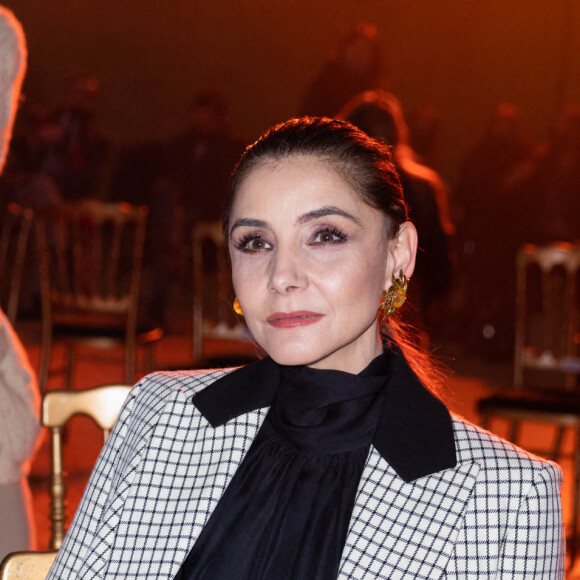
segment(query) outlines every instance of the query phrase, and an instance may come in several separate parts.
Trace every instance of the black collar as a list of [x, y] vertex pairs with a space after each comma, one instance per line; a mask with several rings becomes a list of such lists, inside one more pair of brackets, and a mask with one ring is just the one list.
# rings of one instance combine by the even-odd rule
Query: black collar
[[[387, 383], [386, 398], [378, 427], [373, 438], [373, 445], [404, 481], [408, 482], [439, 471], [455, 467], [457, 463], [455, 441], [450, 413], [443, 403], [427, 390], [409, 366], [397, 345], [392, 344], [384, 359], [384, 370]], [[228, 374], [195, 395], [191, 400], [213, 427], [221, 426], [234, 418], [258, 409], [270, 406], [279, 383], [279, 367], [269, 357]]]

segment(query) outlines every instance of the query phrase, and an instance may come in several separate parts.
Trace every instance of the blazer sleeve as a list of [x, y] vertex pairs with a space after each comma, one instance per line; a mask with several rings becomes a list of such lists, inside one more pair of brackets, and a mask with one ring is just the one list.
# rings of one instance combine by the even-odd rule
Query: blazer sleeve
[[499, 579], [527, 578], [537, 580], [555, 580], [564, 578], [564, 540], [560, 494], [562, 475], [560, 468], [552, 462], [544, 462], [535, 472], [535, 476], [527, 494], [522, 500], [516, 516], [509, 525], [500, 558]]
[[[82, 578], [80, 574], [81, 568], [86, 569], [87, 561], [91, 560], [92, 552], [99, 549], [96, 539], [97, 535], [107, 523], [103, 518], [111, 501], [118, 495], [119, 489], [128, 479], [136, 461], [137, 451], [134, 444], [135, 436], [135, 415], [139, 405], [137, 398], [140, 393], [141, 382], [132, 390], [107, 441], [100, 454], [75, 515], [56, 560], [47, 576], [47, 580], [61, 580]], [[95, 576], [99, 576], [98, 571], [93, 569]]]

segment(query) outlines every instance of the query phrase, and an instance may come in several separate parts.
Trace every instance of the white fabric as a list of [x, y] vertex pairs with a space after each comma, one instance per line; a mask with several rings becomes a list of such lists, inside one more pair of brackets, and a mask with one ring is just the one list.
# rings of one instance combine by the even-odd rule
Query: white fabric
[[12, 12], [0, 5], [0, 172], [3, 168], [10, 140], [21, 87], [25, 72], [26, 64], [26, 50], [25, 39], [22, 28]]
[[39, 416], [40, 406], [40, 397], [35, 374], [29, 363], [25, 350], [2, 311], [0, 309], [0, 484], [18, 483], [28, 472], [29, 460], [34, 450], [41, 429]]
[[28, 486], [17, 483], [13, 484], [0, 485], [0, 561], [10, 552], [36, 549], [36, 540], [31, 509], [31, 498]]
[[[563, 578], [564, 562], [560, 499], [561, 471], [557, 465], [537, 458], [457, 417], [453, 421], [459, 462], [456, 467], [405, 483], [372, 447], [362, 477], [341, 562], [339, 579], [502, 579], [527, 578], [550, 580]], [[224, 375], [223, 371], [160, 373], [148, 376], [132, 390], [113, 432], [102, 453], [65, 541], [48, 579], [172, 579], [195, 542], [249, 448], [268, 410], [253, 411], [214, 429], [190, 401], [193, 394]]]

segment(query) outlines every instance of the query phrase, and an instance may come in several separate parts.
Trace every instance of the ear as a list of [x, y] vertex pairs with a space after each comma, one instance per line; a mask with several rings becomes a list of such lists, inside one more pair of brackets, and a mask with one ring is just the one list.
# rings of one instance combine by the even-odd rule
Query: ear
[[390, 241], [389, 246], [390, 259], [387, 269], [387, 276], [386, 287], [388, 288], [391, 283], [391, 275], [398, 277], [400, 270], [409, 279], [412, 275], [414, 271], [418, 241], [417, 231], [414, 225], [410, 222], [405, 222], [400, 225], [397, 233], [394, 238]]

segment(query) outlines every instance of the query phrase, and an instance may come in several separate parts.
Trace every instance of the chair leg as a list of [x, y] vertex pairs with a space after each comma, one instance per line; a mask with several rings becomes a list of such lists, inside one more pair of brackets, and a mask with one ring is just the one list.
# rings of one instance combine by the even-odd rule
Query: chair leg
[[145, 374], [151, 373], [154, 368], [154, 358], [153, 343], [149, 343], [145, 345], [145, 368], [144, 370]]
[[42, 341], [41, 352], [40, 366], [38, 374], [39, 386], [41, 393], [45, 392], [47, 388], [48, 377], [49, 373], [52, 345], [52, 336], [44, 334]]
[[514, 419], [511, 423], [509, 431], [509, 439], [512, 443], [516, 444], [517, 442], [519, 430], [519, 421]]
[[481, 424], [484, 429], [489, 430], [490, 419], [490, 415], [486, 414], [485, 413], [482, 417], [482, 419]]
[[62, 457], [62, 442], [60, 433], [60, 429], [57, 427], [51, 429], [51, 473], [50, 490], [51, 506], [50, 515], [51, 527], [50, 550], [59, 549], [63, 541], [65, 534], [65, 501], [66, 489], [63, 472]]
[[135, 379], [135, 366], [136, 350], [134, 341], [130, 341], [126, 344], [125, 351], [125, 380], [127, 384], [132, 384]]
[[557, 462], [561, 454], [561, 449], [562, 443], [565, 433], [565, 427], [559, 426], [557, 429], [556, 437], [553, 449], [551, 455], [551, 461]]

